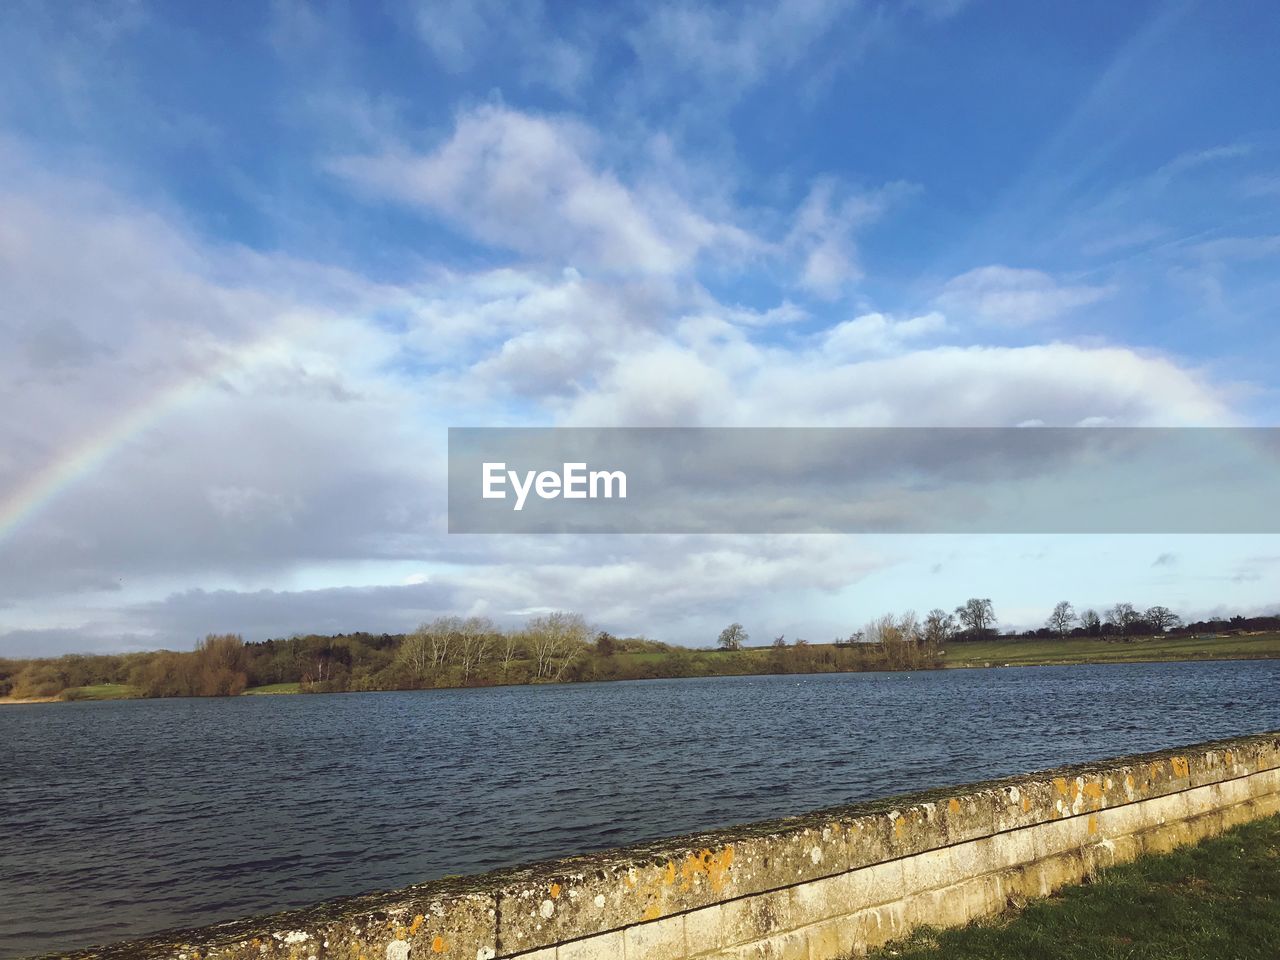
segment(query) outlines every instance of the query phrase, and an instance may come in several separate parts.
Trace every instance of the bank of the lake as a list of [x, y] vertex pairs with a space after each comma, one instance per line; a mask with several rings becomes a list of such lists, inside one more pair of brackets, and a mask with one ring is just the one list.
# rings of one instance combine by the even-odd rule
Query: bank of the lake
[[0, 711], [0, 739], [10, 750], [6, 784], [6, 848], [0, 852], [0, 958], [134, 937], [166, 927], [207, 923], [456, 874], [466, 874], [879, 797], [1280, 727], [1280, 660], [668, 680], [391, 693], [63, 703]]
[[[947, 644], [930, 662], [930, 667], [940, 669], [1226, 660], [1280, 659], [1280, 633], [1263, 632], [1247, 634], [1180, 636], [1141, 636], [1130, 639], [1070, 638], [1062, 640], [1008, 638]], [[833, 653], [839, 649], [833, 644], [807, 644], [797, 657], [795, 647], [783, 658], [775, 648], [753, 647], [730, 653], [716, 650], [687, 650], [675, 658], [653, 653], [617, 653], [608, 658], [613, 678], [596, 669], [583, 670], [583, 676], [598, 680], [562, 679], [560, 683], [605, 682], [611, 679], [683, 679], [729, 676], [797, 675], [813, 672], [866, 672], [842, 670]], [[68, 701], [136, 699], [140, 692], [126, 684], [110, 683], [72, 688], [55, 696], [21, 699], [0, 697], [0, 705]], [[243, 695], [291, 694], [317, 692], [323, 689], [314, 684], [286, 682], [249, 687]], [[451, 681], [446, 686], [502, 686], [498, 683], [468, 684]]]

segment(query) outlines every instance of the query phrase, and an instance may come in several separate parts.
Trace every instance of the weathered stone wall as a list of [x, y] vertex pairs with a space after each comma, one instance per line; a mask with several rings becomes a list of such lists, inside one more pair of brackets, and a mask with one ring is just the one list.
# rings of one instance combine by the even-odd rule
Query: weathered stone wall
[[183, 960], [245, 960], [259, 958], [370, 960], [524, 958], [531, 960], [673, 960], [680, 958], [815, 960], [848, 957], [897, 937], [919, 924], [952, 925], [1004, 908], [1011, 898], [1037, 896], [1148, 851], [1163, 851], [1219, 832], [1231, 825], [1280, 811], [1280, 739], [1277, 733], [1080, 766], [942, 791], [901, 797], [473, 877], [444, 881], [73, 954], [83, 958], [179, 958]]

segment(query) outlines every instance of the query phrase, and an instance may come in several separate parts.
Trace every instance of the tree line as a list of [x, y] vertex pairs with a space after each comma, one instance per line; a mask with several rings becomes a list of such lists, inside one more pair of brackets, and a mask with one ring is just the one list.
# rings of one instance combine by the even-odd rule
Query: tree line
[[1185, 623], [1167, 607], [1155, 606], [1140, 611], [1130, 603], [1117, 603], [1101, 613], [1087, 609], [1078, 615], [1070, 601], [1058, 602], [1040, 629], [1001, 633], [992, 600], [973, 597], [950, 612], [937, 607], [921, 617], [912, 612], [883, 615], [833, 642], [816, 644], [780, 636], [753, 648], [743, 624], [733, 623], [721, 631], [712, 648], [695, 650], [640, 637], [621, 638], [593, 628], [580, 613], [556, 612], [534, 617], [518, 628], [502, 628], [486, 617], [438, 617], [405, 634], [303, 635], [248, 643], [235, 634], [208, 635], [191, 652], [159, 651], [105, 655], [70, 654], [55, 658], [0, 659], [0, 696], [31, 698], [75, 695], [84, 688], [117, 683], [138, 697], [231, 696], [253, 687], [293, 683], [306, 692], [367, 691], [489, 685], [758, 674], [933, 668], [940, 665], [945, 645], [994, 638], [1031, 639], [1087, 637], [1126, 641], [1157, 634], [1280, 630], [1280, 616], [1246, 618], [1241, 616]]

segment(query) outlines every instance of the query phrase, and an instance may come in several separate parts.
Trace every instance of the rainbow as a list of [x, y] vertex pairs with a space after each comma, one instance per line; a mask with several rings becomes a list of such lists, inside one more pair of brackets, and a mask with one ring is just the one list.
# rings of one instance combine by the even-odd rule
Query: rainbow
[[158, 391], [110, 422], [102, 429], [82, 439], [51, 461], [7, 495], [0, 491], [0, 545], [2, 545], [30, 520], [68, 490], [95, 473], [120, 449], [173, 412], [195, 399], [208, 384], [270, 354], [284, 341], [277, 332], [231, 351], [208, 366]]

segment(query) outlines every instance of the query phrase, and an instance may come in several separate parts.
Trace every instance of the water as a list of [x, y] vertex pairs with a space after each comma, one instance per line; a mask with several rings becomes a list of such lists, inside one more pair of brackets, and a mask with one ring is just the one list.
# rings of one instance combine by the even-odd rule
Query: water
[[681, 680], [427, 692], [0, 706], [0, 957], [6, 958], [139, 936], [172, 926], [191, 926], [454, 874], [473, 872], [847, 802], [1280, 727], [1280, 660]]

